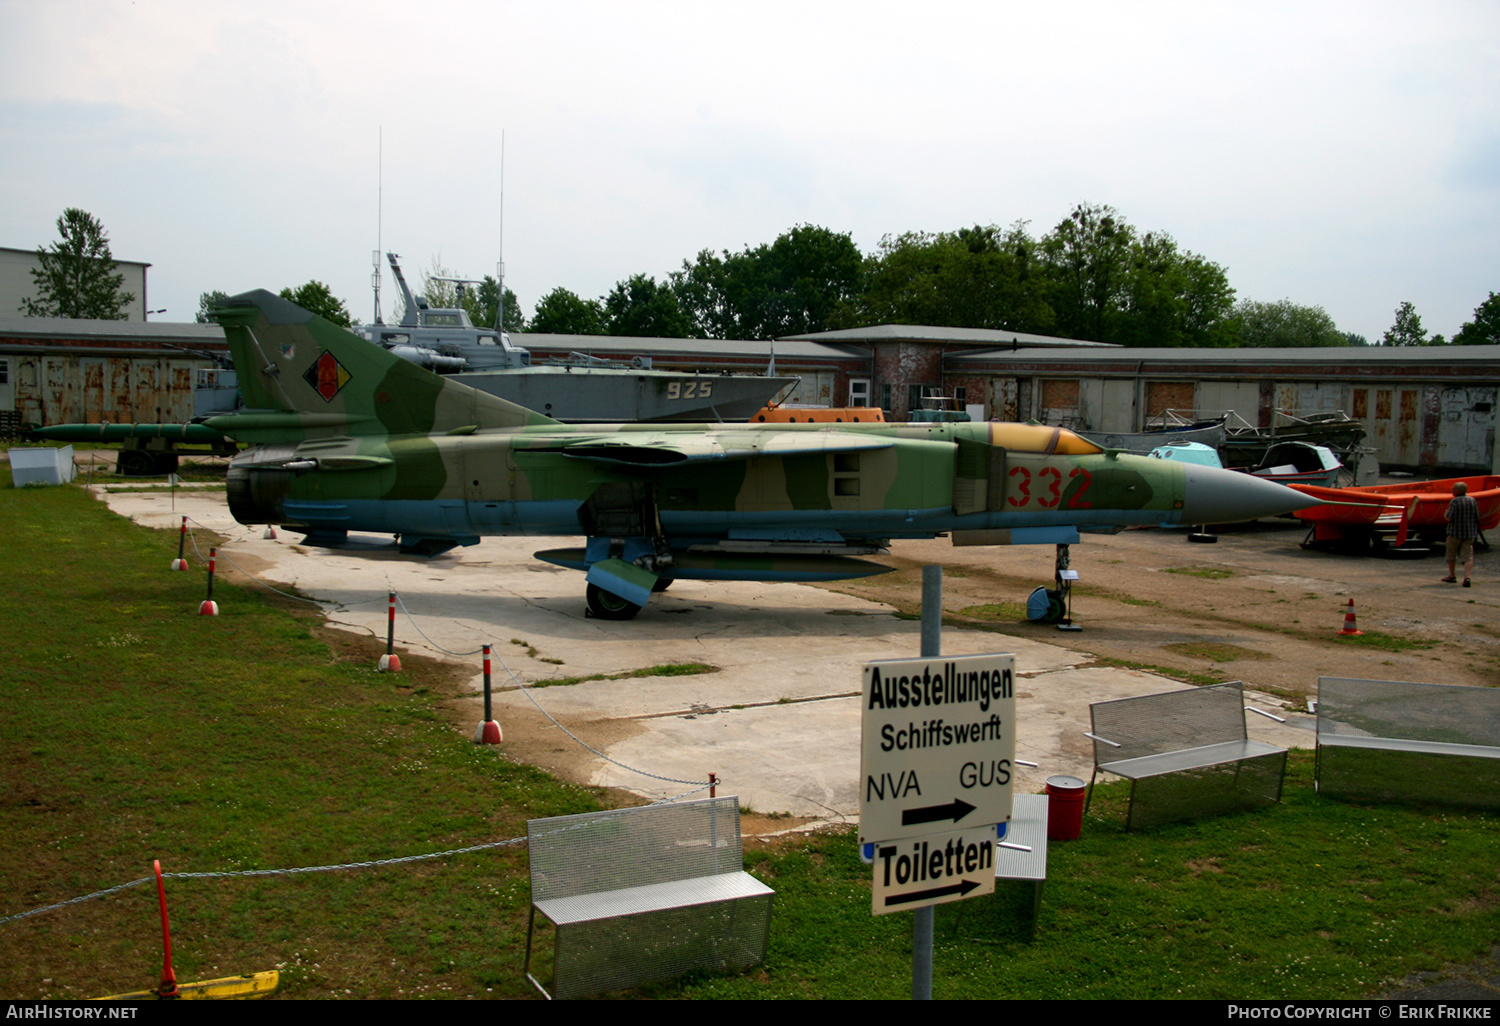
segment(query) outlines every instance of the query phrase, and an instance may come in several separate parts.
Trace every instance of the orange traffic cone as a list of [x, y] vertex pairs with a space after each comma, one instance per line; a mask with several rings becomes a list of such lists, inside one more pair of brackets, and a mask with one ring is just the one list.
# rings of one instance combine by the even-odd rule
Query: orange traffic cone
[[1348, 602], [1343, 628], [1337, 633], [1341, 636], [1356, 636], [1364, 634], [1357, 627], [1357, 623], [1354, 608], [1354, 601], [1351, 597]]

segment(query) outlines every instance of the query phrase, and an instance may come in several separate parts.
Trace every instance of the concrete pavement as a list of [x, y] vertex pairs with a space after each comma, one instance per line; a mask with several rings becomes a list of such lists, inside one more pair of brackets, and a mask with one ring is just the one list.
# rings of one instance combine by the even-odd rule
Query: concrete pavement
[[[391, 547], [354, 552], [304, 547], [295, 533], [271, 541], [230, 518], [222, 492], [118, 492], [102, 495], [113, 509], [144, 525], [176, 531], [182, 514], [226, 538], [220, 557], [275, 585], [290, 585], [326, 603], [332, 625], [385, 638], [387, 590], [397, 591], [412, 619], [397, 614], [396, 646], [464, 662], [474, 670], [475, 723], [482, 677], [478, 657], [445, 655], [472, 652], [488, 641], [521, 681], [626, 671], [673, 663], [700, 662], [719, 667], [718, 673], [585, 682], [530, 691], [536, 702], [620, 765], [596, 758], [552, 726], [538, 762], [582, 782], [624, 788], [655, 799], [688, 789], [670, 780], [703, 780], [711, 772], [755, 811], [843, 822], [856, 819], [859, 805], [859, 707], [856, 699], [865, 662], [916, 656], [920, 624], [895, 618], [886, 607], [817, 588], [788, 584], [677, 582], [631, 622], [585, 618], [582, 574], [533, 561], [530, 553], [577, 539], [496, 538], [431, 559], [399, 556]], [[1016, 655], [1018, 757], [1039, 763], [1039, 769], [1020, 769], [1018, 787], [1039, 792], [1046, 776], [1063, 773], [1088, 779], [1092, 765], [1088, 705], [1093, 702], [1181, 688], [1180, 683], [1148, 673], [1090, 664], [1092, 657], [1057, 644], [949, 628], [943, 635], [944, 655], [1007, 651]], [[1251, 714], [1251, 737], [1283, 746], [1313, 747], [1310, 718], [1294, 716], [1286, 726]], [[526, 695], [513, 690], [496, 696], [500, 724], [537, 720]], [[1277, 698], [1247, 692], [1250, 704], [1285, 715]], [[163, 551], [163, 571], [176, 552]], [[497, 666], [496, 685], [508, 682]]]

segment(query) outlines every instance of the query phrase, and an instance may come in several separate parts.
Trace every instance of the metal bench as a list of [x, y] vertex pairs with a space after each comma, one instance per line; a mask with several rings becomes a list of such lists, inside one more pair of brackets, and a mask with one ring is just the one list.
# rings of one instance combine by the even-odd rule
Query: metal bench
[[1317, 706], [1317, 785], [1320, 795], [1355, 801], [1382, 801], [1500, 809], [1500, 690], [1483, 687], [1327, 677], [1320, 677]]
[[1005, 838], [997, 843], [995, 855], [995, 873], [997, 880], [1015, 880], [1033, 883], [1032, 925], [1034, 931], [1047, 873], [1048, 796], [1044, 795], [1014, 795], [1012, 802], [1012, 814], [1008, 824]]
[[[1004, 839], [996, 841], [995, 860], [995, 880], [1013, 880], [1032, 884], [1032, 910], [1029, 932], [1034, 936], [1047, 870], [1048, 797], [1044, 795], [1018, 794], [1013, 796], [1012, 811]], [[952, 931], [958, 932], [968, 902], [959, 902]]]
[[[532, 900], [524, 972], [545, 997], [572, 998], [663, 980], [697, 969], [742, 970], [765, 959], [774, 891], [744, 871], [736, 796], [528, 821]], [[554, 924], [551, 994], [530, 971], [537, 914]]]
[[[1091, 803], [1094, 782], [1101, 771], [1131, 780], [1127, 830], [1280, 801], [1287, 750], [1248, 739], [1241, 682], [1229, 683], [1091, 704], [1090, 708], [1095, 761], [1085, 812]], [[1252, 711], [1273, 719], [1279, 718], [1251, 707]]]

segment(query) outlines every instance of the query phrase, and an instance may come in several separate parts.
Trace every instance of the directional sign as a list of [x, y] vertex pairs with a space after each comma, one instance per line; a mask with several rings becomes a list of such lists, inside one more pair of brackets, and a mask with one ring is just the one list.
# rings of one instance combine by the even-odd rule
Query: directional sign
[[955, 832], [928, 835], [875, 845], [872, 896], [873, 913], [878, 915], [993, 893], [995, 882], [994, 852], [995, 843], [993, 826], [984, 826]]
[[1014, 659], [1009, 653], [941, 658], [896, 660], [865, 665], [863, 694], [860, 843], [882, 842], [1006, 822], [1010, 816], [1014, 751]]

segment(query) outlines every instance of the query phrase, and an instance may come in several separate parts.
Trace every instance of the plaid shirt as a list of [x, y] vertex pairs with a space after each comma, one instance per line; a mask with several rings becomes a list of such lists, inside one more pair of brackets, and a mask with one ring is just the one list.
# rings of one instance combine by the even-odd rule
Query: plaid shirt
[[1475, 540], [1479, 532], [1479, 513], [1476, 499], [1466, 494], [1455, 496], [1451, 501], [1446, 512], [1447, 528], [1447, 536], [1463, 540]]

